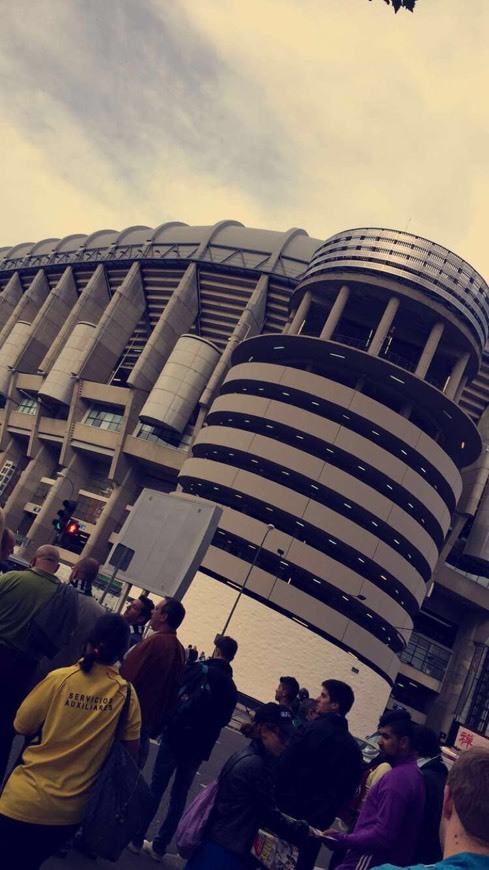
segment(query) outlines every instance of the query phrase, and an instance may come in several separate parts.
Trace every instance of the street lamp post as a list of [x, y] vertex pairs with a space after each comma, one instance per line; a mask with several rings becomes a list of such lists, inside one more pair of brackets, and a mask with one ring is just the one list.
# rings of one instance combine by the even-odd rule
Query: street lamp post
[[247, 583], [252, 571], [256, 564], [259, 556], [262, 550], [269, 533], [275, 529], [274, 524], [268, 524], [267, 529], [260, 544], [257, 548], [254, 556], [240, 590], [233, 605], [222, 630], [221, 635], [225, 635], [225, 634], [233, 616]]

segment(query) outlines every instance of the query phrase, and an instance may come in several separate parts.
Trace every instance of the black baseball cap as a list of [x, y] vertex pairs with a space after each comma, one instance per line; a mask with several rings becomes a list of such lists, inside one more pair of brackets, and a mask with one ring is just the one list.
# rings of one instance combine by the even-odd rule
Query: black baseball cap
[[259, 707], [256, 711], [254, 717], [254, 723], [259, 724], [265, 724], [281, 729], [288, 737], [294, 732], [293, 717], [289, 709], [276, 703], [270, 702]]

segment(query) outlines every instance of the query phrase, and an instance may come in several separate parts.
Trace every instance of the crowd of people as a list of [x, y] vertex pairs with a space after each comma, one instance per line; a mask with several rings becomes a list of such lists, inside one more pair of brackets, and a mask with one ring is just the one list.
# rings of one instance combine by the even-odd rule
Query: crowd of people
[[[180, 823], [197, 770], [210, 756], [222, 729], [231, 721], [238, 698], [231, 665], [239, 649], [235, 639], [217, 634], [211, 658], [190, 656], [177, 637], [186, 612], [181, 602], [168, 596], [155, 605], [145, 594], [129, 604], [122, 615], [108, 613], [90, 594], [99, 566], [93, 558], [81, 559], [72, 569], [70, 581], [77, 593], [77, 618], [70, 639], [49, 659], [32, 646], [31, 627], [36, 614], [54, 598], [58, 585], [59, 553], [53, 545], [39, 547], [29, 568], [0, 575], [0, 783], [6, 777], [0, 800], [0, 854], [21, 870], [34, 870], [69, 842], [85, 850], [82, 824], [88, 797], [110, 749], [130, 683], [134, 689], [121, 740], [142, 769], [147, 763], [151, 739], [159, 742], [149, 781], [153, 806], [138, 831], [133, 832], [127, 848], [161, 863]], [[226, 762], [219, 775], [215, 801], [199, 845], [187, 862], [188, 870], [237, 870], [256, 865], [250, 851], [260, 828], [298, 847], [296, 870], [313, 870], [323, 842], [332, 850], [331, 870], [365, 870], [380, 866], [440, 865], [448, 870], [489, 870], [489, 751], [467, 750], [449, 773], [441, 760], [438, 736], [427, 727], [414, 724], [406, 710], [388, 710], [380, 719], [378, 730], [379, 756], [367, 767], [358, 744], [349, 731], [347, 717], [355, 701], [351, 687], [339, 679], [327, 678], [314, 699], [293, 676], [280, 676], [274, 700], [261, 705], [240, 729], [249, 742]], [[156, 836], [150, 841], [147, 833], [173, 776], [168, 810]], [[8, 769], [14, 734], [24, 737], [24, 747], [12, 769]], [[11, 532], [0, 532], [0, 560], [5, 561], [12, 549]]]

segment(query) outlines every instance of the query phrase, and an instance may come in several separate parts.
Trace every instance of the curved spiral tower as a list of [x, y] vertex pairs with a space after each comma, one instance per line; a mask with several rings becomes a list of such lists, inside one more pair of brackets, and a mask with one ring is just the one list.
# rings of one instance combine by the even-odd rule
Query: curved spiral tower
[[400, 231], [356, 228], [334, 236], [317, 249], [292, 298], [288, 323], [281, 335], [261, 335], [243, 342], [233, 353], [233, 364], [178, 479], [185, 491], [213, 499], [225, 507], [221, 525], [202, 568], [217, 579], [233, 581], [263, 605], [295, 619], [360, 660], [390, 683], [398, 673], [398, 657], [410, 636], [413, 620], [425, 597], [461, 491], [460, 469], [476, 460], [482, 447], [477, 429], [457, 403], [466, 380], [477, 373], [488, 332], [488, 287], [469, 265], [443, 247]]

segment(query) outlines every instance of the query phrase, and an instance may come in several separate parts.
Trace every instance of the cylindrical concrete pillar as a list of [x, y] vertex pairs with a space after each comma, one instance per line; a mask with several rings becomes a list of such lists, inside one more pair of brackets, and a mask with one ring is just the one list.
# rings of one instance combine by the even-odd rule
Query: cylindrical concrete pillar
[[467, 352], [460, 357], [455, 364], [449, 377], [444, 393], [448, 398], [453, 399], [463, 378], [469, 358], [469, 353]]
[[72, 398], [74, 377], [79, 371], [84, 361], [87, 351], [96, 329], [95, 323], [81, 322], [75, 325], [43, 383], [39, 391], [40, 396], [50, 401], [69, 406]]
[[469, 377], [464, 375], [461, 380], [458, 388], [454, 396], [454, 401], [458, 404], [460, 401], [461, 397], [466, 385]]
[[293, 335], [299, 334], [302, 325], [305, 320], [306, 319], [310, 309], [312, 295], [310, 291], [306, 291], [298, 307], [288, 330], [288, 334]]
[[178, 341], [140, 413], [140, 418], [143, 423], [154, 426], [168, 428], [182, 434], [196, 405], [199, 400], [220, 357], [220, 351], [209, 341], [199, 336], [191, 335], [184, 335]]
[[9, 335], [5, 339], [0, 349], [0, 395], [5, 397], [8, 395], [10, 378], [13, 370], [18, 359], [25, 347], [29, 339], [31, 331], [31, 323], [20, 320], [13, 325]]
[[444, 330], [445, 326], [442, 321], [438, 321], [433, 325], [419, 360], [414, 374], [421, 378], [425, 377], [433, 359]]
[[398, 297], [392, 296], [387, 304], [379, 324], [372, 339], [372, 341], [368, 349], [368, 353], [371, 355], [377, 356], [381, 349], [385, 339], [392, 324], [400, 304], [400, 300]]
[[329, 313], [320, 335], [321, 339], [326, 340], [330, 339], [335, 331], [338, 324], [343, 314], [350, 295], [350, 289], [347, 285], [343, 285], [340, 289], [333, 305]]

